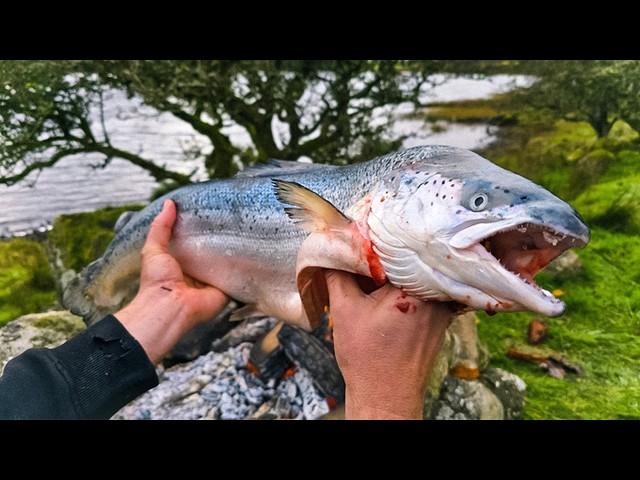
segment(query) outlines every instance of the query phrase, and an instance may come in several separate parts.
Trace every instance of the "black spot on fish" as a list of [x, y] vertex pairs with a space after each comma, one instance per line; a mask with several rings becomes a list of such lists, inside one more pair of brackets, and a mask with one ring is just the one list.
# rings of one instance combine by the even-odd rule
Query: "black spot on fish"
[[445, 180], [442, 180], [442, 185], [443, 185], [447, 182]]
[[510, 204], [510, 206], [508, 207], [513, 208], [514, 206], [514, 204]]
[[500, 187], [499, 186], [495, 186], [494, 189], [500, 189]]
[[430, 205], [433, 206], [433, 202], [431, 202]]
[[390, 180], [393, 181], [394, 181], [395, 177], [396, 176], [392, 176]]
[[444, 196], [441, 198], [445, 199], [446, 197], [446, 195], [442, 195]]
[[275, 228], [275, 233], [278, 233], [279, 229], [280, 228]]
[[439, 197], [439, 195], [440, 194], [436, 193], [436, 197]]
[[461, 212], [461, 210], [457, 210], [456, 213], [456, 214], [460, 214]]
[[437, 182], [437, 180], [434, 180], [433, 182], [434, 186]]
[[504, 189], [504, 193], [508, 193], [506, 194], [510, 193], [510, 190], [506, 189]]
[[528, 199], [528, 196], [524, 195], [526, 196], [522, 196], [521, 195], [520, 200], [524, 201]]

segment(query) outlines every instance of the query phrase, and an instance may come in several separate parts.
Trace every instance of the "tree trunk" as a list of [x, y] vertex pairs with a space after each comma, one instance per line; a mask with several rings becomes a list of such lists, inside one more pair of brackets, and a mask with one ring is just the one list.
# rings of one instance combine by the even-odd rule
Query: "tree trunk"
[[593, 127], [597, 134], [598, 138], [602, 138], [607, 136], [611, 128], [612, 124], [608, 120], [608, 112], [606, 108], [600, 108], [594, 116], [590, 116], [590, 123], [592, 127]]

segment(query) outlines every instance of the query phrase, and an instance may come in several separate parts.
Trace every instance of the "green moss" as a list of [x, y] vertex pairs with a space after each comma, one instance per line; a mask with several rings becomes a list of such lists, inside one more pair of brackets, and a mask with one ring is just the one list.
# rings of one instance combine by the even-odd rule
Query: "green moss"
[[611, 230], [625, 233], [640, 234], [640, 174], [637, 174], [594, 185], [581, 194], [574, 202], [575, 206], [581, 213], [585, 219], [593, 224], [608, 228]]
[[48, 263], [46, 254], [41, 244], [32, 240], [19, 238], [6, 241], [0, 241], [0, 326], [21, 315], [44, 310], [56, 304], [56, 296], [54, 279]]
[[53, 228], [49, 235], [49, 240], [52, 246], [58, 249], [65, 267], [78, 271], [102, 254], [114, 236], [113, 228], [118, 218], [123, 212], [143, 208], [139, 205], [129, 205], [129, 206], [105, 208], [94, 212], [90, 212], [60, 216], [55, 220]]
[[571, 173], [571, 180], [570, 190], [572, 194], [583, 191], [584, 189], [600, 180], [607, 171], [609, 167], [616, 157], [612, 152], [601, 148], [597, 148], [584, 156], [578, 160]]
[[73, 317], [70, 315], [67, 317], [62, 317], [59, 315], [54, 316], [46, 316], [39, 318], [33, 322], [33, 325], [38, 328], [51, 330], [62, 335], [67, 339], [85, 329], [85, 325], [79, 317]]
[[626, 144], [634, 141], [640, 138], [640, 134], [636, 131], [628, 124], [621, 119], [614, 124], [609, 133], [607, 137], [609, 141], [615, 144]]

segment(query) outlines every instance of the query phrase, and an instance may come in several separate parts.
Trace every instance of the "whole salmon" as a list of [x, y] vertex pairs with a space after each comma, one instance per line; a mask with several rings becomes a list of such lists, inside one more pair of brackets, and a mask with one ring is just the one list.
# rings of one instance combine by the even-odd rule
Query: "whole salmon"
[[231, 179], [209, 181], [182, 187], [156, 200], [139, 212], [123, 214], [116, 226], [116, 236], [102, 257], [90, 264], [64, 292], [64, 305], [91, 321], [122, 306], [137, 292], [141, 250], [149, 227], [167, 197], [173, 199], [179, 209], [170, 248], [189, 276], [216, 287], [247, 306], [236, 316], [269, 315], [306, 328], [314, 326], [329, 303], [322, 268], [341, 269], [370, 277], [379, 285], [387, 281], [422, 300], [455, 301], [473, 308], [494, 311], [529, 310], [551, 316], [562, 314], [566, 306], [549, 292], [538, 287], [532, 277], [567, 248], [585, 246], [590, 232], [574, 208], [537, 184], [496, 165], [469, 150], [445, 146], [431, 145], [411, 148], [358, 164], [335, 166], [275, 160], [243, 171]]

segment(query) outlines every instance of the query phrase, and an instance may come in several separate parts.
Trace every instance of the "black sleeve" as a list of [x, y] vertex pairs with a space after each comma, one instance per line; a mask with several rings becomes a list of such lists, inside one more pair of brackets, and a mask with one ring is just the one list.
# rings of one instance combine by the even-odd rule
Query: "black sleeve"
[[28, 350], [8, 362], [0, 379], [0, 419], [108, 419], [123, 406], [144, 392], [159, 384], [155, 369], [141, 346], [114, 316], [109, 315], [57, 348], [51, 349], [40, 348]]

